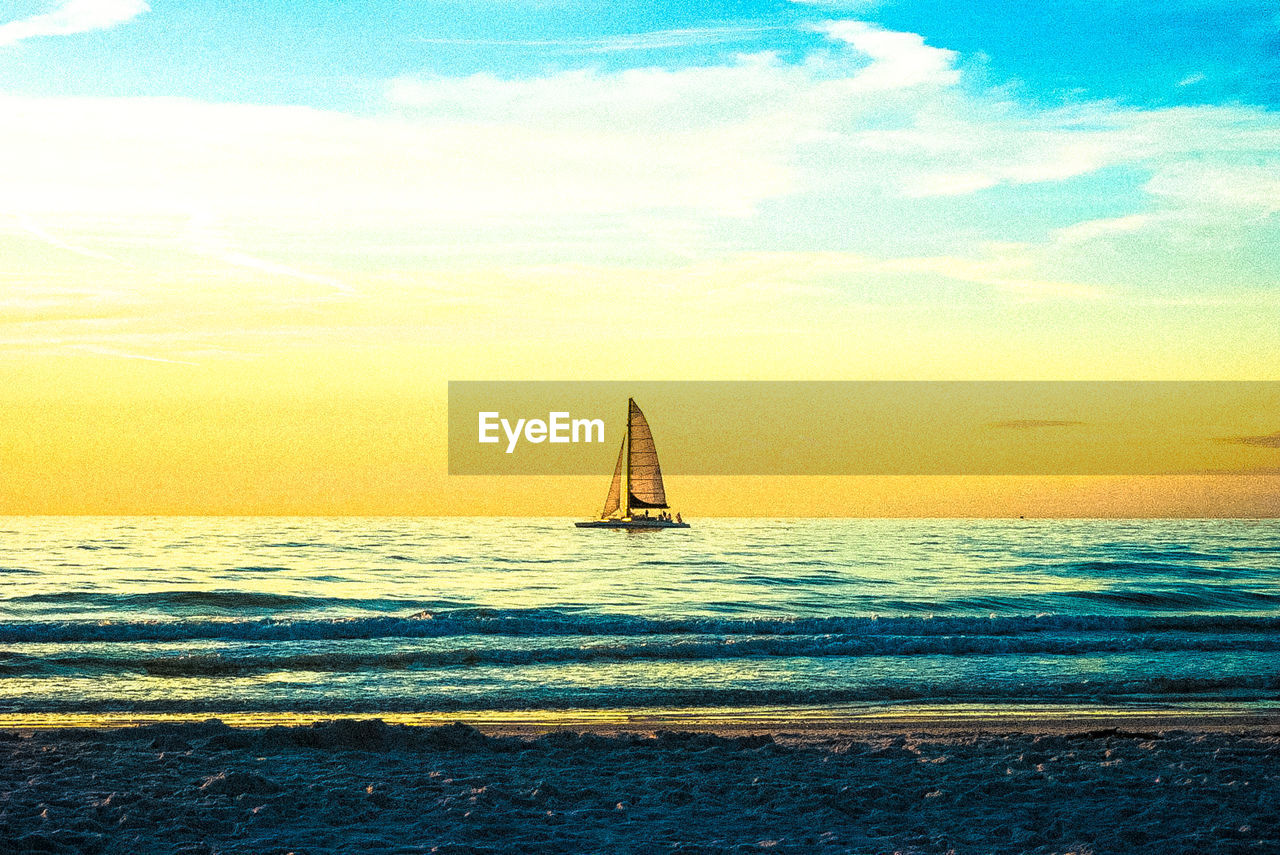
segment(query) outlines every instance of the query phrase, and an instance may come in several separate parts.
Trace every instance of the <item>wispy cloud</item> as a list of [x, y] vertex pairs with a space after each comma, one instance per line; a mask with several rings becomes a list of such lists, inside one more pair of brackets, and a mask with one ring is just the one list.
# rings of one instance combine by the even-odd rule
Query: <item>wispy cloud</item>
[[1264, 435], [1242, 436], [1213, 438], [1216, 443], [1280, 449], [1280, 431], [1272, 434]]
[[199, 253], [218, 260], [232, 266], [303, 281], [329, 288], [343, 296], [353, 296], [358, 293], [353, 287], [334, 278], [308, 272], [286, 264], [257, 257], [232, 247], [224, 236], [216, 230], [214, 218], [206, 214], [195, 214], [190, 219], [186, 233], [192, 247]]
[[1109, 289], [1096, 284], [1059, 279], [1050, 279], [1036, 274], [1035, 250], [1021, 245], [988, 247], [979, 257], [932, 256], [904, 257], [882, 260], [873, 269], [899, 273], [929, 273], [955, 280], [989, 286], [1021, 299], [1064, 299], [1084, 301], [1103, 299], [1109, 295]]
[[1083, 426], [1087, 423], [1081, 421], [1048, 419], [1017, 419], [988, 423], [987, 427], [995, 429], [1030, 430], [1045, 428], [1054, 428]]
[[1089, 220], [1058, 229], [1053, 232], [1054, 240], [1064, 244], [1078, 244], [1108, 236], [1130, 234], [1141, 230], [1151, 222], [1152, 216], [1143, 214], [1133, 214], [1120, 217]]
[[818, 7], [828, 11], [835, 11], [850, 12], [870, 9], [881, 5], [881, 0], [791, 0], [792, 3], [805, 6]]
[[20, 214], [16, 217], [22, 229], [29, 234], [52, 246], [84, 257], [123, 263], [115, 256], [65, 241], [56, 237], [33, 221], [29, 216]]
[[546, 49], [567, 53], [605, 53], [665, 49], [751, 41], [765, 34], [785, 29], [780, 25], [741, 25], [662, 30], [595, 38], [542, 40], [427, 38], [416, 39], [419, 43], [452, 46], [512, 47]]
[[155, 356], [125, 351], [97, 345], [85, 344], [68, 345], [69, 349], [97, 355], [162, 363], [197, 366], [201, 363], [190, 361]]
[[150, 10], [149, 4], [142, 0], [65, 0], [51, 11], [0, 25], [0, 46], [13, 45], [23, 40], [35, 37], [65, 35], [109, 29], [130, 20]]
[[1247, 476], [1251, 477], [1260, 476], [1280, 476], [1280, 466], [1260, 466], [1237, 469], [1228, 469], [1218, 468], [1198, 470], [1193, 474], [1202, 475], [1229, 476]]

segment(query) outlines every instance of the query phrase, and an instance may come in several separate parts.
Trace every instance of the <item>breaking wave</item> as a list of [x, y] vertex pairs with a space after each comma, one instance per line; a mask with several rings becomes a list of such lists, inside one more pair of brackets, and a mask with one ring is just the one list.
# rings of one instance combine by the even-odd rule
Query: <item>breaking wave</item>
[[0, 624], [0, 642], [169, 641], [206, 639], [295, 640], [402, 638], [435, 638], [470, 635], [541, 636], [633, 636], [656, 635], [774, 636], [847, 636], [851, 644], [862, 640], [869, 645], [884, 637], [977, 636], [1026, 642], [1026, 637], [1046, 633], [1270, 633], [1280, 631], [1280, 617], [1247, 615], [1047, 615], [997, 616], [762, 618], [654, 618], [634, 615], [553, 609], [455, 609], [404, 615], [339, 618], [307, 618], [17, 621]]

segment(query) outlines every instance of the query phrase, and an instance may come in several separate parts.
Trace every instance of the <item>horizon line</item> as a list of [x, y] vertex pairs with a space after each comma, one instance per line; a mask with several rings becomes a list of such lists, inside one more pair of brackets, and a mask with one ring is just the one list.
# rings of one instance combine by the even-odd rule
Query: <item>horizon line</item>
[[[577, 520], [598, 518], [593, 516], [566, 514], [516, 514], [500, 515], [478, 514], [336, 514], [314, 513], [300, 514], [206, 513], [0, 513], [0, 519], [51, 519], [74, 518], [119, 519], [372, 519], [479, 519]], [[898, 520], [902, 521], [979, 520], [1043, 521], [1051, 520], [1091, 521], [1114, 520], [1178, 520], [1193, 521], [1280, 520], [1280, 513], [1272, 515], [1151, 515], [1147, 516], [1127, 514], [1105, 515], [906, 515], [695, 515], [689, 520]]]

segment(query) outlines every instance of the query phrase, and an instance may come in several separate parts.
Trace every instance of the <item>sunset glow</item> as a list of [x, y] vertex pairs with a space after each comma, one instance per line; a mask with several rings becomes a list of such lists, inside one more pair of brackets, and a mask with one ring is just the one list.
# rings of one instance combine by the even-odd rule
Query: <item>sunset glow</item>
[[[1049, 20], [1003, 21], [997, 4], [980, 4], [967, 24], [923, 4], [821, 3], [704, 4], [643, 14], [597, 3], [353, 3], [323, 13], [277, 2], [235, 12], [215, 2], [22, 1], [0, 17], [0, 503], [0, 513], [317, 514], [580, 514], [594, 506], [601, 479], [466, 480], [444, 474], [447, 380], [1274, 379], [1280, 343], [1280, 139], [1274, 15], [1259, 4], [1181, 9], [1233, 34], [1204, 40], [1160, 23], [1166, 8], [1150, 4], [1141, 39], [1091, 4], [1066, 4]], [[711, 514], [1274, 514], [1272, 478], [1069, 483], [845, 480], [816, 492], [803, 478], [760, 485], [760, 503], [727, 502], [709, 480], [680, 484], [690, 511]], [[1075, 39], [1115, 37], [1112, 54], [1079, 52]]]

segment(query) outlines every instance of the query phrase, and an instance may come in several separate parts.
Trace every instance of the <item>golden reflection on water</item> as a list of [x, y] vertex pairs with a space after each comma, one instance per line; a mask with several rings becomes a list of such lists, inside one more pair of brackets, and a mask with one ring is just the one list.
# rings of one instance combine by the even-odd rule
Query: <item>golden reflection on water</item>
[[[1172, 705], [1015, 705], [957, 704], [894, 706], [872, 705], [842, 705], [805, 708], [791, 707], [586, 709], [441, 712], [400, 712], [339, 716], [347, 720], [379, 720], [391, 724], [432, 727], [461, 722], [488, 732], [534, 733], [562, 729], [609, 733], [681, 730], [751, 732], [865, 732], [907, 730], [923, 732], [959, 729], [976, 732], [1018, 729], [1032, 732], [1075, 723], [1151, 720], [1197, 728], [1238, 728], [1280, 724], [1280, 711], [1268, 704], [1196, 703]], [[164, 723], [196, 723], [215, 719], [231, 727], [250, 728], [304, 726], [336, 719], [333, 714], [320, 712], [235, 712], [215, 715], [192, 713], [80, 713], [0, 715], [0, 730], [26, 731], [59, 728], [115, 728]]]

